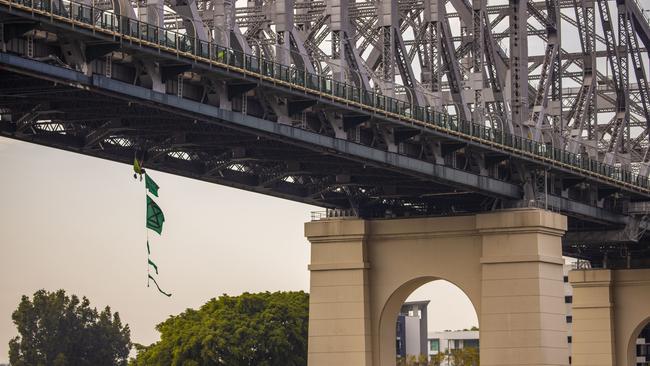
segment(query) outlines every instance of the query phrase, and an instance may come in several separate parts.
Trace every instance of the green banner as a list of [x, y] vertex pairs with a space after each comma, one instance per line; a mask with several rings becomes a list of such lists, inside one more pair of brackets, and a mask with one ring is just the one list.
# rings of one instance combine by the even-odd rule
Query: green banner
[[[151, 229], [161, 235], [163, 229], [163, 225], [165, 218], [161, 209], [151, 197], [145, 193], [147, 201], [146, 224], [147, 229]], [[141, 164], [136, 158], [134, 161], [134, 170], [137, 174], [141, 174], [139, 179], [142, 180], [142, 173], [145, 177], [145, 186], [147, 191], [158, 198], [158, 191], [159, 187], [154, 180], [150, 178], [142, 168]], [[148, 234], [147, 235], [147, 256], [148, 266], [153, 268], [157, 276], [159, 274], [158, 267], [156, 263], [152, 261], [149, 257], [151, 253]], [[147, 286], [149, 288], [149, 282], [152, 281], [160, 293], [168, 297], [172, 297], [171, 293], [166, 292], [161, 289], [156, 280], [149, 272], [149, 268], [147, 270], [148, 279]]]
[[158, 192], [159, 186], [150, 178], [148, 174], [145, 174], [145, 185], [147, 190], [152, 194], [157, 197], [158, 197]]
[[165, 220], [164, 214], [158, 205], [147, 195], [147, 219], [146, 224], [147, 228], [151, 229], [159, 234], [161, 234], [163, 228], [163, 224]]
[[158, 268], [156, 264], [150, 259], [148, 257], [148, 264], [154, 268], [156, 274], [158, 274]]
[[149, 279], [153, 281], [157, 288], [159, 292], [168, 297], [171, 297], [172, 295], [172, 294], [164, 292], [159, 286], [156, 281], [154, 277], [150, 275], [148, 275]]

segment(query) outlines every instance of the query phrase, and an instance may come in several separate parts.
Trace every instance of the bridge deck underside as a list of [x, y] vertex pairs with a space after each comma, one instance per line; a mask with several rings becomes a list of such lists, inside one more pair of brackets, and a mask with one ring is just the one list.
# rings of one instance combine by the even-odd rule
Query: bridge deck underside
[[[150, 106], [72, 87], [54, 82], [3, 70], [0, 74], [0, 105], [19, 114], [27, 114], [40, 105], [48, 105], [39, 117], [45, 121], [21, 131], [11, 122], [1, 122], [0, 127], [3, 135], [74, 152], [131, 164], [135, 155], [146, 160], [146, 167], [178, 175], [239, 188], [329, 208], [348, 208], [351, 204], [347, 191], [351, 187], [363, 187], [369, 191], [363, 203], [364, 209], [372, 216], [373, 207], [384, 211], [392, 200], [408, 200], [430, 208], [429, 214], [476, 211], [489, 209], [494, 200], [478, 193], [401, 173], [395, 169], [373, 165], [350, 158], [342, 158], [335, 153], [310, 149], [255, 132], [234, 128], [225, 120], [200, 121]], [[143, 152], [145, 147], [158, 146], [160, 151]], [[142, 141], [143, 145], [133, 145], [132, 141]], [[65, 125], [55, 122], [50, 120], [65, 121]]]
[[[214, 119], [196, 119], [172, 112], [163, 106], [123, 99], [110, 94], [87, 90], [5, 69], [0, 71], [0, 106], [21, 114], [38, 109], [40, 122], [21, 130], [17, 121], [0, 121], [0, 135], [25, 141], [105, 159], [131, 164], [135, 155], [145, 158], [148, 168], [173, 174], [329, 208], [349, 208], [356, 205], [364, 216], [384, 217], [388, 211], [399, 216], [401, 210], [417, 207], [420, 215], [446, 215], [491, 210], [497, 198], [459, 186], [455, 187], [401, 171], [398, 167], [374, 164], [369, 161], [301, 143], [288, 144], [285, 138], [234, 126], [229, 121]], [[600, 247], [566, 242], [565, 254], [591, 259], [596, 264], [601, 258]], [[603, 229], [593, 217], [569, 216], [570, 230], [579, 232]], [[643, 242], [632, 245], [637, 256], [650, 254], [650, 248]], [[133, 145], [134, 141], [143, 141], [160, 149], [146, 151], [144, 146]], [[360, 189], [368, 193], [362, 197], [349, 194]], [[607, 222], [609, 228], [624, 226], [622, 221], [617, 225]]]
[[[547, 184], [543, 199], [548, 206], [569, 216], [570, 234], [577, 234], [566, 241], [565, 253], [599, 261], [604, 247], [617, 250], [606, 242], [630, 242], [637, 256], [650, 258], [645, 222], [631, 228], [629, 237], [618, 233], [633, 221], [620, 203], [645, 201], [648, 195], [595, 176], [583, 176], [574, 170], [496, 148], [465, 138], [421, 128], [377, 114], [350, 107], [349, 103], [317, 98], [304, 92], [223, 70], [213, 69], [121, 40], [102, 37], [65, 26], [48, 25], [46, 18], [37, 23], [19, 16], [5, 14], [1, 19], [7, 34], [23, 34], [28, 30], [34, 37], [30, 56], [26, 36], [17, 36], [6, 42], [7, 52], [0, 52], [0, 135], [97, 157], [131, 164], [134, 157], [144, 158], [146, 167], [174, 174], [329, 208], [349, 209], [362, 217], [428, 216], [472, 213], [539, 202], [539, 189], [533, 196], [525, 192], [532, 179], [543, 177]], [[88, 69], [81, 73], [79, 65], [65, 63], [69, 39], [82, 44], [86, 54]], [[141, 74], [147, 62], [154, 62], [165, 78], [165, 91], [154, 91]], [[267, 104], [273, 100], [288, 110], [289, 120], [282, 121]], [[110, 78], [103, 75], [107, 65], [93, 53], [114, 55]], [[339, 120], [346, 134], [338, 135], [330, 118]], [[216, 94], [214, 86], [222, 87]]]

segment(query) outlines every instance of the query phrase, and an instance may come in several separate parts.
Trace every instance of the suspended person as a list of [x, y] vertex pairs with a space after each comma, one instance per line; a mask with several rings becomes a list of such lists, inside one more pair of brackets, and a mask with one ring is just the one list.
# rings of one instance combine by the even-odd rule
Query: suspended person
[[134, 172], [134, 176], [133, 174], [134, 179], [137, 179], [139, 175], [139, 180], [142, 181], [142, 176], [147, 173], [143, 167], [143, 160], [139, 160], [136, 158], [134, 158], [133, 168]]

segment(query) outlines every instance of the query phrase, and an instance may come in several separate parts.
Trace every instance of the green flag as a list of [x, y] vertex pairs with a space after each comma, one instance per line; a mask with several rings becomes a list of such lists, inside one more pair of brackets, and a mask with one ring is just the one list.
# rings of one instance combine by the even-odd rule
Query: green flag
[[164, 215], [162, 211], [158, 205], [147, 195], [147, 214], [146, 227], [160, 234], [161, 234], [163, 228], [163, 224], [165, 220]]
[[148, 278], [152, 281], [153, 281], [157, 288], [159, 292], [168, 297], [171, 297], [172, 295], [172, 294], [164, 292], [160, 287], [156, 281], [155, 278], [150, 275], [148, 275]]
[[150, 178], [148, 174], [145, 174], [145, 185], [147, 190], [152, 194], [157, 197], [158, 197], [158, 192], [159, 186]]
[[154, 268], [156, 274], [158, 274], [158, 268], [156, 264], [150, 259], [148, 259], [148, 264]]

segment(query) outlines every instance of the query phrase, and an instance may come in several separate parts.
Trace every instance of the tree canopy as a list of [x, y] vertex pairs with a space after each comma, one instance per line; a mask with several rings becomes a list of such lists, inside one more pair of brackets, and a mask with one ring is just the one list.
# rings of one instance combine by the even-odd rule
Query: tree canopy
[[109, 306], [99, 313], [96, 308], [91, 308], [89, 300], [84, 296], [81, 300], [75, 295], [68, 297], [63, 290], [52, 292], [40, 290], [33, 294], [33, 300], [24, 295], [12, 316], [13, 321], [17, 328], [19, 335], [9, 341], [9, 357], [11, 366], [62, 366], [66, 365], [83, 366], [92, 366], [126, 365], [131, 347], [129, 325], [122, 325], [118, 312], [112, 314]]
[[426, 355], [420, 355], [418, 356], [410, 355], [405, 358], [397, 357], [397, 366], [439, 366], [443, 365], [458, 366], [480, 366], [479, 349], [474, 347], [463, 347], [465, 348], [451, 349], [444, 352], [439, 352], [429, 357]]
[[161, 340], [147, 347], [138, 346], [138, 356], [130, 363], [135, 366], [167, 365], [190, 366], [200, 365], [257, 366], [306, 366], [307, 356], [308, 302], [308, 294], [301, 292], [245, 293], [239, 296], [224, 295], [216, 299], [211, 299], [198, 310], [189, 309], [177, 316], [172, 316], [156, 326], [161, 335]]

